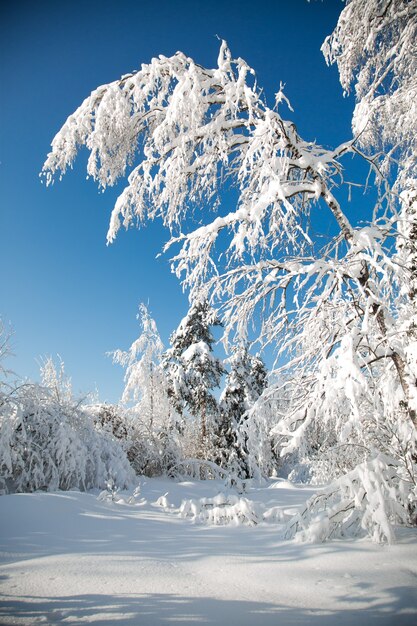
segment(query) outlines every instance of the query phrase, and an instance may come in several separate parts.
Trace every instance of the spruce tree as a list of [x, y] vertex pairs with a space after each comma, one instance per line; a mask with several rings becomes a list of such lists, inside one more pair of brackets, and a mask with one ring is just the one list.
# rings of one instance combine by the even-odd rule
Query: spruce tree
[[233, 351], [228, 361], [230, 365], [230, 370], [227, 376], [224, 390], [220, 398], [220, 410], [217, 449], [217, 461], [220, 465], [228, 468], [242, 478], [249, 478], [249, 469], [246, 462], [247, 452], [247, 438], [241, 428], [244, 423], [247, 412], [253, 405], [267, 386], [267, 370], [261, 358], [250, 354], [246, 344], [239, 344]]
[[198, 442], [196, 454], [208, 458], [211, 438], [218, 410], [218, 404], [212, 390], [220, 386], [221, 377], [225, 372], [221, 361], [213, 355], [213, 346], [215, 342], [211, 328], [222, 325], [215, 310], [209, 305], [208, 301], [203, 299], [192, 303], [188, 313], [183, 319], [171, 337], [171, 347], [164, 355], [163, 364], [168, 380], [168, 393], [173, 405], [180, 415], [184, 418], [187, 412], [199, 422], [198, 431]]

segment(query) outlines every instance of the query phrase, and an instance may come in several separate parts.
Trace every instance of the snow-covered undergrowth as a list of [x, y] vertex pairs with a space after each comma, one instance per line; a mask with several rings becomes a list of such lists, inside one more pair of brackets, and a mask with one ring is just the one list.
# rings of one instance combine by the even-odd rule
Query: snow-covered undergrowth
[[87, 624], [163, 626], [170, 624], [200, 623], [224, 626], [234, 623], [244, 626], [274, 626], [278, 624], [304, 626], [356, 626], [360, 624], [384, 626], [414, 626], [417, 616], [417, 592], [415, 587], [417, 546], [415, 529], [400, 529], [396, 545], [388, 546], [361, 540], [313, 544], [299, 543], [280, 539], [281, 522], [302, 511], [303, 504], [314, 492], [311, 487], [301, 487], [282, 480], [270, 480], [262, 486], [250, 486], [244, 496], [257, 510], [274, 512], [278, 525], [265, 519], [250, 527], [243, 524], [237, 526], [196, 524], [178, 514], [183, 502], [220, 503], [219, 492], [230, 502], [243, 497], [225, 488], [222, 481], [178, 481], [141, 478], [135, 491], [119, 491], [111, 483], [104, 493], [78, 491], [5, 495], [0, 498], [0, 577], [2, 581], [0, 624], [27, 626], [31, 624]]
[[212, 498], [202, 498], [198, 500], [184, 500], [181, 505], [179, 513], [181, 517], [188, 518], [205, 523], [219, 525], [238, 525], [242, 523], [252, 526], [258, 524], [262, 519], [262, 514], [259, 506], [246, 498], [243, 498], [233, 494], [227, 495], [221, 492]]
[[[178, 512], [180, 517], [190, 519], [194, 522], [210, 525], [227, 525], [234, 526], [243, 525], [254, 526], [261, 523], [269, 523], [280, 524], [280, 534], [286, 529], [286, 524], [295, 514], [294, 509], [287, 510], [277, 506], [273, 506], [231, 493], [225, 493], [221, 491], [216, 496], [209, 498], [191, 499], [183, 500]], [[164, 506], [170, 506], [165, 498]]]
[[120, 487], [125, 488], [134, 480], [135, 476], [122, 445], [115, 437], [97, 424], [87, 406], [73, 397], [70, 380], [66, 378], [62, 363], [59, 371], [49, 359], [42, 370], [42, 384], [24, 384], [17, 386], [9, 393], [4, 393], [0, 384], [0, 493], [29, 492], [40, 490], [49, 491], [79, 489], [103, 488], [110, 478]]
[[294, 537], [299, 541], [323, 541], [334, 538], [353, 537], [367, 534], [374, 541], [392, 543], [395, 539], [395, 525], [406, 525], [410, 523], [410, 507], [416, 500], [415, 486], [411, 481], [401, 480], [397, 467], [393, 460], [381, 455], [371, 461], [360, 464], [353, 470], [335, 481], [331, 485], [315, 494], [306, 504], [304, 510], [289, 522], [286, 532], [286, 537]]
[[104, 487], [109, 477], [113, 477], [121, 487], [126, 487], [135, 477], [123, 450], [119, 443], [106, 433], [96, 429], [89, 415], [80, 410], [76, 412], [53, 412], [44, 407], [33, 407], [33, 411], [19, 412], [4, 419], [0, 425], [0, 489], [4, 492], [32, 492], [40, 489], [48, 491], [78, 489], [84, 490], [99, 487]]
[[[221, 487], [214, 496], [183, 499], [180, 504], [172, 502], [168, 492], [161, 495], [153, 504], [167, 512], [196, 523], [211, 526], [255, 526], [259, 524], [274, 524], [277, 536], [282, 539], [294, 539], [298, 542], [319, 543], [334, 539], [365, 537], [372, 539], [376, 543], [395, 543], [395, 526], [407, 526], [409, 494], [403, 485], [402, 499], [398, 499], [399, 488], [390, 487], [388, 472], [396, 470], [379, 458], [358, 467], [353, 471], [323, 488], [311, 487], [297, 488], [306, 493], [316, 491], [300, 509], [278, 507], [275, 502], [259, 500], [259, 488], [254, 481], [244, 481], [245, 498], [241, 490], [230, 486], [228, 481], [214, 480], [202, 482]], [[106, 490], [99, 494], [99, 499], [126, 504], [134, 505], [141, 494], [140, 486], [135, 489], [132, 495], [121, 495], [114, 482], [110, 480]], [[268, 482], [268, 488], [285, 488], [294, 489], [292, 483], [281, 479]]]

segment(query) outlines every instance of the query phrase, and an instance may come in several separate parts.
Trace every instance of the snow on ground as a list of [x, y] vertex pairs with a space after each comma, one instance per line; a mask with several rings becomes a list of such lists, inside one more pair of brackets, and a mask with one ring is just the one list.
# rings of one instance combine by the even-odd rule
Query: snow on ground
[[[223, 488], [217, 481], [175, 483], [167, 480], [141, 479], [141, 492], [133, 504], [96, 499], [98, 493], [61, 492], [11, 495], [0, 497], [0, 624], [50, 624], [139, 625], [198, 624], [253, 626], [348, 626], [415, 626], [417, 622], [417, 536], [415, 531], [404, 529], [398, 532], [398, 542], [392, 546], [376, 545], [365, 539], [317, 544], [302, 544], [279, 540], [279, 525], [262, 523], [255, 526], [206, 526], [180, 517], [177, 510], [183, 499], [215, 496]], [[312, 489], [295, 487], [284, 481], [275, 480], [262, 488], [251, 489], [246, 497], [268, 507], [276, 506], [287, 511], [299, 506], [312, 493]]]

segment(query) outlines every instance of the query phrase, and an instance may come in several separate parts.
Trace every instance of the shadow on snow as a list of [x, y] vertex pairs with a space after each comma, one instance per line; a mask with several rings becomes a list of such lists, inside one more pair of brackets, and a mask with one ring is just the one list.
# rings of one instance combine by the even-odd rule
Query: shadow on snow
[[388, 590], [391, 596], [390, 603], [367, 609], [355, 610], [354, 608], [341, 611], [303, 609], [263, 602], [220, 600], [206, 597], [194, 598], [169, 594], [125, 595], [82, 595], [50, 598], [25, 596], [15, 600], [11, 599], [0, 603], [0, 624], [32, 624], [36, 622], [51, 624], [65, 623], [74, 625], [87, 622], [100, 626], [122, 625], [147, 626], [162, 626], [175, 623], [181, 624], [190, 623], [224, 626], [234, 623], [244, 626], [329, 626], [335, 624], [339, 626], [363, 625], [370, 626], [414, 626], [416, 622], [415, 604], [411, 602], [415, 590], [407, 587], [394, 587]]

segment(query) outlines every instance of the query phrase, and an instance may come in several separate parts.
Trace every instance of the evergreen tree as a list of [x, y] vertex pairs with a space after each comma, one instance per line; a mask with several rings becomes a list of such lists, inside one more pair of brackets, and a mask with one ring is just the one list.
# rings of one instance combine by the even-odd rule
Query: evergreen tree
[[218, 404], [212, 390], [220, 385], [221, 378], [225, 371], [220, 360], [213, 355], [213, 346], [215, 342], [211, 328], [222, 325], [215, 310], [211, 308], [207, 300], [201, 300], [193, 302], [187, 315], [183, 319], [171, 337], [171, 347], [164, 355], [163, 364], [168, 380], [168, 392], [173, 405], [180, 415], [184, 416], [184, 412], [188, 411], [193, 417], [199, 420], [197, 455], [207, 456], [210, 439], [218, 410]]
[[230, 371], [227, 376], [225, 387], [220, 398], [220, 413], [217, 448], [218, 452], [217, 462], [222, 466], [228, 467], [239, 476], [245, 478], [249, 477], [250, 473], [246, 460], [247, 454], [247, 437], [242, 428], [247, 412], [253, 405], [267, 386], [267, 371], [261, 358], [250, 354], [246, 344], [239, 344], [234, 350], [228, 361], [230, 365]]

